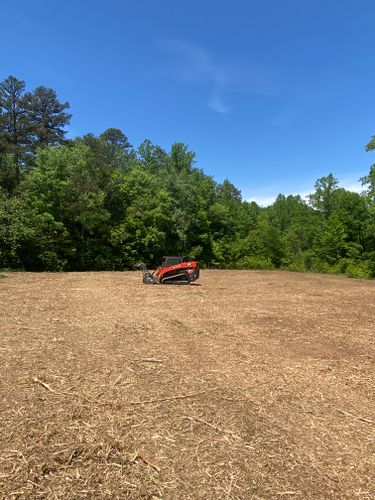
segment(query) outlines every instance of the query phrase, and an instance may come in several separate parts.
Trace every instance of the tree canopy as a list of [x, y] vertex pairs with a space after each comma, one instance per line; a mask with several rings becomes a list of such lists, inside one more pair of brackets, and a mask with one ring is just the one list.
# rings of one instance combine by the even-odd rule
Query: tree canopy
[[[316, 181], [314, 192], [305, 200], [298, 196], [280, 194], [271, 206], [264, 208], [242, 199], [241, 192], [227, 179], [219, 183], [196, 167], [195, 153], [184, 143], [174, 143], [168, 151], [147, 139], [135, 149], [124, 132], [116, 128], [110, 128], [98, 135], [90, 133], [70, 140], [66, 140], [66, 127], [70, 122], [69, 104], [60, 102], [54, 90], [41, 86], [28, 93], [24, 81], [11, 76], [0, 83], [0, 268], [35, 270], [85, 270], [126, 269], [141, 261], [151, 266], [157, 265], [164, 254], [185, 254], [199, 259], [204, 266], [243, 269], [283, 269], [343, 273], [355, 277], [375, 277], [375, 164], [370, 167], [369, 174], [362, 179], [365, 192], [361, 194], [342, 189], [332, 172]], [[370, 153], [375, 150], [374, 135], [365, 148]]]

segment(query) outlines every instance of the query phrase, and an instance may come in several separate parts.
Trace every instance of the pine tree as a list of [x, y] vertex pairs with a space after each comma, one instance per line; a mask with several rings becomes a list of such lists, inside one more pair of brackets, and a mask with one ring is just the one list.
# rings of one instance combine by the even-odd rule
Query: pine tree
[[66, 132], [63, 128], [70, 123], [71, 115], [65, 112], [70, 108], [69, 103], [60, 103], [57, 98], [56, 92], [52, 89], [41, 86], [26, 95], [28, 116], [32, 136], [31, 143], [31, 150], [35, 152], [38, 147], [43, 147], [49, 145], [57, 145], [63, 143]]
[[20, 166], [25, 156], [24, 151], [30, 141], [30, 123], [27, 105], [27, 101], [25, 97], [25, 82], [14, 77], [14, 76], [10, 76], [0, 83], [0, 145], [3, 152], [12, 154], [16, 159], [18, 166], [16, 172], [16, 182], [18, 185], [20, 174]]

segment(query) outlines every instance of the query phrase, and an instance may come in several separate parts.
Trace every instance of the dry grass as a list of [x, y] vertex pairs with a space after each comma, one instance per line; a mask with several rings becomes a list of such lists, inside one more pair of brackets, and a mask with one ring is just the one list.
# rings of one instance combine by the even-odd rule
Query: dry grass
[[375, 498], [375, 386], [374, 349], [375, 283], [328, 276], [274, 272], [206, 271], [201, 276], [202, 287], [143, 286], [139, 273], [10, 274], [0, 283], [0, 394], [2, 403], [0, 435], [0, 498], [234, 499], [333, 498], [362, 500]]

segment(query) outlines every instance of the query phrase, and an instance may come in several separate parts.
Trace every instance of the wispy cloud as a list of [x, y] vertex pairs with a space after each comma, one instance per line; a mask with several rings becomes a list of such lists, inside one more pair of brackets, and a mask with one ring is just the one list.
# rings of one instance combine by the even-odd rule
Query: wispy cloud
[[160, 48], [176, 58], [170, 61], [171, 65], [168, 69], [170, 75], [180, 80], [200, 84], [208, 84], [210, 87], [210, 95], [208, 99], [207, 104], [212, 110], [218, 113], [225, 113], [229, 112], [231, 108], [225, 104], [223, 96], [228, 79], [224, 68], [214, 62], [212, 56], [206, 49], [201, 46], [177, 40], [159, 40], [158, 44]]
[[171, 56], [165, 69], [167, 76], [186, 82], [208, 85], [209, 93], [206, 104], [212, 111], [222, 114], [229, 113], [233, 108], [227, 102], [230, 94], [238, 92], [252, 92], [265, 94], [274, 92], [276, 87], [275, 78], [262, 69], [248, 62], [241, 62], [219, 63], [209, 51], [202, 46], [179, 40], [157, 40], [158, 48]]
[[[289, 185], [275, 184], [252, 190], [244, 190], [244, 197], [249, 202], [254, 201], [259, 205], [265, 207], [271, 205], [277, 198], [278, 194], [282, 193], [286, 195], [291, 195], [295, 196], [298, 195], [303, 199], [307, 201], [308, 199], [308, 195], [314, 192], [314, 182], [302, 183], [299, 186], [293, 185], [291, 181]], [[345, 190], [361, 193], [365, 190], [359, 180], [363, 174], [356, 172], [343, 175], [341, 180], [338, 186], [347, 189]]]
[[216, 112], [219, 113], [225, 114], [230, 112], [232, 108], [224, 103], [219, 95], [213, 95], [211, 99], [209, 100], [208, 104], [211, 109]]
[[274, 202], [276, 198], [276, 196], [274, 195], [266, 196], [258, 195], [254, 195], [256, 196], [252, 196], [246, 201], [250, 202], [254, 202], [258, 204], [258, 205], [262, 207], [266, 207], [272, 205]]
[[353, 191], [358, 193], [362, 193], [365, 191], [365, 187], [362, 185], [361, 178], [366, 175], [366, 173], [360, 172], [353, 172], [355, 173], [350, 173], [343, 176], [341, 176], [339, 186], [345, 188], [346, 190]]

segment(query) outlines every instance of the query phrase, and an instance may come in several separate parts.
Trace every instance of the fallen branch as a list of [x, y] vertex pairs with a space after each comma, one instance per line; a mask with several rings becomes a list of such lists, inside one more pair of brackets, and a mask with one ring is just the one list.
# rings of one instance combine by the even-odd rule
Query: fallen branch
[[131, 402], [128, 404], [135, 405], [149, 404], [162, 402], [176, 400], [189, 398], [201, 395], [206, 393], [208, 391], [200, 391], [202, 392], [193, 393], [185, 395], [174, 396], [166, 398], [149, 400], [141, 401]]
[[363, 417], [355, 415], [349, 412], [344, 411], [339, 409], [337, 409], [338, 412], [346, 416], [352, 417], [363, 422], [371, 424], [375, 424], [375, 423], [373, 420], [367, 419]]
[[153, 358], [139, 358], [134, 360], [136, 362], [156, 363], [163, 363], [164, 361], [159, 359]]
[[47, 390], [55, 394], [62, 395], [70, 395], [68, 396], [76, 395], [76, 393], [67, 392], [65, 391], [55, 391], [51, 386], [46, 383], [35, 377], [33, 378], [33, 382], [37, 383], [41, 385]]
[[141, 453], [137, 454], [136, 460], [138, 458], [142, 460], [145, 464], [151, 467], [157, 471], [158, 472], [160, 472], [160, 468], [150, 461], [145, 457]]
[[205, 425], [214, 429], [219, 432], [228, 434], [235, 438], [239, 440], [243, 439], [239, 436], [228, 430], [224, 429], [221, 428], [211, 423], [199, 418], [197, 419], [188, 416], [184, 416], [180, 418], [186, 419], [195, 423], [201, 423]]
[[39, 384], [43, 386], [44, 388], [53, 393], [56, 394], [56, 391], [53, 389], [46, 383], [35, 377], [33, 379], [34, 382]]
[[290, 495], [294, 495], [299, 494], [299, 492], [293, 491], [285, 491], [283, 492], [276, 492], [276, 495], [281, 496]]

